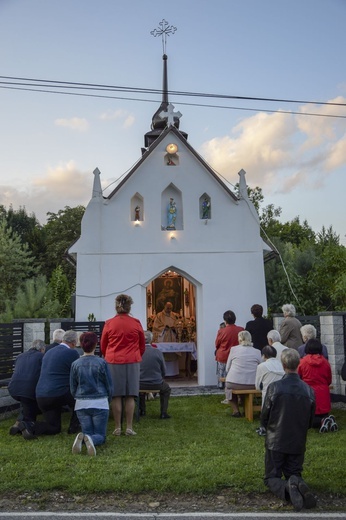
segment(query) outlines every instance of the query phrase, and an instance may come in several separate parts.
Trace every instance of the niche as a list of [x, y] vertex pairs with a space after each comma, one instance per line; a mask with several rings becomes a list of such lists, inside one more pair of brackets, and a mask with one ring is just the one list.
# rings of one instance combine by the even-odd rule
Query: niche
[[207, 220], [211, 219], [211, 200], [210, 196], [206, 193], [205, 193], [200, 197], [199, 202], [199, 213], [200, 219]]
[[144, 200], [142, 196], [137, 192], [131, 199], [130, 211], [131, 213], [131, 219], [129, 219], [133, 222], [138, 222], [143, 221], [144, 211]]
[[181, 191], [177, 188], [172, 183], [161, 193], [161, 229], [169, 231], [174, 230], [183, 230], [183, 212], [182, 195]]

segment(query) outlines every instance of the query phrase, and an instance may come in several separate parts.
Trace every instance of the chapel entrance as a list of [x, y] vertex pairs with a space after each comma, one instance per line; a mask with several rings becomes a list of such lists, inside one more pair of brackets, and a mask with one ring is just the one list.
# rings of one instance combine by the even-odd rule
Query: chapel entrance
[[[195, 285], [174, 270], [168, 270], [150, 283], [147, 287], [147, 329], [153, 332], [153, 341], [164, 353], [168, 377], [178, 379], [190, 380], [197, 376], [197, 343]], [[167, 303], [171, 303], [171, 313], [166, 315]]]

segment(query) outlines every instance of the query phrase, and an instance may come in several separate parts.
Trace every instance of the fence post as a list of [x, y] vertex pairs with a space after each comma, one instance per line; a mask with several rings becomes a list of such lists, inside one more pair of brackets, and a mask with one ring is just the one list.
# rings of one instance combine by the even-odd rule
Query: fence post
[[321, 312], [319, 314], [321, 330], [321, 342], [327, 346], [330, 365], [331, 365], [333, 381], [333, 394], [345, 395], [345, 382], [342, 381], [340, 374], [341, 368], [345, 359], [345, 327], [344, 327], [346, 312]]

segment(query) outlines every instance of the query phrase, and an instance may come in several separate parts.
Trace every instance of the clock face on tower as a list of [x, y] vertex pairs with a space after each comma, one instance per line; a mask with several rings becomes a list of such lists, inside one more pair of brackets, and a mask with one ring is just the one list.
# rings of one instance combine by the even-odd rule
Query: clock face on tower
[[178, 151], [178, 147], [175, 143], [171, 143], [166, 146], [166, 152], [169, 154], [174, 154]]

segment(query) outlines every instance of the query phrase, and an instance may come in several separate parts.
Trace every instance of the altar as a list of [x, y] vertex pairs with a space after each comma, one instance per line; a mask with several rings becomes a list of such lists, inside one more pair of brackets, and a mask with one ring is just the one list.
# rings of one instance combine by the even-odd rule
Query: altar
[[[197, 350], [195, 342], [178, 343], [180, 342], [161, 342], [159, 343], [153, 343], [152, 346], [158, 348], [162, 353], [167, 354], [178, 354], [185, 353], [187, 354], [185, 367], [186, 375], [190, 375], [190, 371], [189, 367], [190, 355], [193, 360], [197, 360]], [[179, 375], [179, 360], [178, 357], [176, 361], [166, 361], [166, 375], [171, 377]]]

